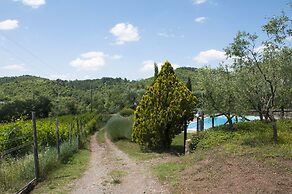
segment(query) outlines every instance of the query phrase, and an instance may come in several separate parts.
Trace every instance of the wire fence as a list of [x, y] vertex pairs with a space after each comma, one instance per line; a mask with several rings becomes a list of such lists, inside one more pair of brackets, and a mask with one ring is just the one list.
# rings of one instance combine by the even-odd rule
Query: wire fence
[[[39, 151], [39, 145], [37, 132], [36, 113], [32, 112], [31, 128], [29, 133], [24, 134], [22, 133], [24, 129], [27, 132], [27, 127], [21, 127], [13, 128], [0, 133], [0, 135], [7, 137], [8, 138], [0, 140], [1, 151], [0, 154], [0, 165], [5, 164], [5, 161], [9, 160], [13, 160], [16, 164], [19, 158], [23, 156], [23, 157], [29, 153], [33, 153], [33, 172], [26, 173], [25, 180], [29, 180], [23, 185], [16, 185], [17, 193], [29, 193], [34, 187], [40, 179], [40, 174]], [[57, 148], [57, 160], [61, 160], [60, 154], [60, 150], [61, 144], [59, 136], [59, 126], [58, 117], [56, 117], [55, 124], [56, 150]], [[83, 122], [76, 117], [76, 127], [77, 149], [81, 147], [81, 136], [83, 133], [82, 127]], [[67, 124], [70, 125], [69, 132], [69, 143], [72, 144], [73, 134], [73, 121]], [[5, 167], [1, 166], [0, 173], [0, 177], [0, 181], [5, 182], [9, 181], [8, 179], [3, 172]], [[28, 162], [21, 166], [20, 171], [25, 171], [28, 165], [32, 164]], [[14, 184], [13, 182], [8, 184]], [[4, 177], [1, 177], [4, 174]], [[0, 191], [1, 194], [1, 188]]]

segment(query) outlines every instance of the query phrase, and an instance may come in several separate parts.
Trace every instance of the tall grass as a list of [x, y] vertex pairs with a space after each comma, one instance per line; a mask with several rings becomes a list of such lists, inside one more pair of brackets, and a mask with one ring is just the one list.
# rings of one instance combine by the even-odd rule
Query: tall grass
[[[236, 124], [234, 131], [230, 131], [224, 126], [219, 127], [194, 134], [192, 138], [191, 149], [195, 150], [196, 149], [202, 150], [205, 149], [213, 148], [219, 145], [224, 145], [226, 148], [235, 150], [238, 153], [241, 147], [244, 151], [248, 149], [254, 151], [259, 148], [261, 148], [261, 152], [266, 151], [277, 149], [277, 153], [282, 155], [287, 158], [292, 157], [291, 151], [292, 147], [292, 119], [277, 120], [278, 132], [278, 136], [279, 142], [275, 145], [273, 142], [273, 131], [270, 123], [263, 121], [258, 121], [244, 122]], [[269, 155], [273, 154], [271, 152]]]
[[[0, 161], [0, 193], [11, 193], [15, 192], [19, 190], [27, 183], [34, 178], [34, 163], [33, 154], [29, 154], [19, 159], [7, 158], [4, 160]], [[42, 180], [47, 176], [49, 172], [58, 168], [61, 163], [66, 163], [72, 155], [78, 151], [77, 145], [77, 141], [75, 138], [70, 145], [69, 141], [61, 144], [60, 151], [60, 160], [57, 159], [57, 152], [56, 148], [51, 147], [43, 149], [39, 154], [39, 160], [40, 174]]]
[[133, 120], [133, 116], [125, 117], [121, 116], [117, 114], [117, 115], [112, 116], [112, 117], [108, 122], [106, 126], [107, 132], [109, 136], [109, 137], [112, 141], [116, 141], [122, 139], [126, 139], [131, 140], [132, 130]]
[[[34, 178], [34, 162], [33, 155], [30, 151], [30, 154], [25, 155], [19, 158], [8, 157], [0, 161], [0, 193], [12, 193], [18, 191], [30, 181]], [[78, 151], [77, 140], [78, 138], [74, 137], [71, 145], [68, 141], [63, 141], [60, 147], [60, 160], [58, 160], [57, 155], [57, 151], [55, 147], [45, 147], [40, 141], [39, 150], [39, 158], [40, 176], [41, 180], [45, 179], [50, 172], [59, 168], [62, 163], [67, 163], [72, 155]], [[94, 116], [89, 115], [88, 118], [83, 118], [86, 124], [83, 129], [81, 135], [81, 148], [85, 148], [88, 141], [88, 135], [93, 133], [96, 130], [104, 125], [109, 118], [108, 114], [104, 115], [98, 114]], [[53, 132], [53, 136], [55, 135]], [[55, 142], [55, 136], [54, 139]]]

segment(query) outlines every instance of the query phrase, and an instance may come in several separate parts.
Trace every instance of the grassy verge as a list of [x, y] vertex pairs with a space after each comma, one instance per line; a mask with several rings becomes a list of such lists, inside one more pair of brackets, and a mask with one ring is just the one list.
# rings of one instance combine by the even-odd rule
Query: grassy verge
[[125, 117], [122, 116], [118, 114], [114, 115], [113, 115], [111, 119], [108, 121], [106, 126], [108, 137], [113, 141], [117, 141], [121, 139], [131, 139], [132, 130], [133, 120], [133, 116]]
[[[0, 162], [0, 193], [12, 193], [17, 191], [21, 189], [27, 183], [34, 178], [34, 163], [33, 154], [30, 154], [18, 159], [8, 158], [5, 160]], [[60, 161], [58, 161], [57, 156], [57, 152], [56, 148], [49, 147], [39, 152], [39, 160], [40, 174], [41, 180], [44, 180], [49, 172], [58, 169], [60, 165], [68, 162], [71, 156], [77, 152], [77, 140], [75, 139], [70, 145], [68, 141], [61, 144], [60, 151]]]
[[101, 129], [97, 132], [96, 139], [99, 144], [101, 144], [105, 143], [105, 130], [107, 129], [103, 128]]
[[[292, 176], [292, 170], [290, 161], [292, 160], [292, 119], [289, 120], [282, 120], [278, 121], [278, 128], [279, 142], [277, 145], [273, 144], [271, 124], [258, 121], [237, 124], [234, 132], [227, 131], [225, 127], [221, 127], [203, 132], [192, 139], [196, 144], [196, 149], [192, 154], [184, 156], [162, 163], [157, 164], [152, 167], [152, 172], [163, 182], [170, 186], [171, 192], [178, 193], [182, 192], [185, 187], [195, 188], [190, 185], [198, 185], [198, 189], [201, 185], [201, 190], [195, 191], [199, 193], [204, 191], [208, 184], [215, 185], [220, 180], [228, 179], [228, 175], [224, 176], [226, 172], [221, 169], [233, 169], [236, 165], [240, 172], [234, 171], [226, 171], [234, 176], [241, 174], [242, 177], [249, 177], [241, 179], [248, 182], [250, 176], [265, 176], [260, 173], [268, 173], [280, 182], [275, 181], [275, 188], [280, 189], [286, 189], [285, 184], [280, 181]], [[182, 141], [182, 137], [177, 137], [173, 142], [177, 144]], [[246, 192], [253, 191], [251, 185]], [[270, 191], [262, 186], [263, 191]], [[185, 179], [188, 184], [183, 184]], [[231, 183], [233, 180], [229, 180]]]
[[126, 153], [131, 157], [137, 160], [146, 160], [158, 157], [160, 156], [160, 154], [151, 152], [142, 152], [138, 144], [131, 142], [127, 140], [120, 140], [116, 142], [115, 141], [115, 145], [121, 150]]
[[46, 181], [39, 183], [32, 193], [42, 193], [46, 194], [65, 193], [69, 193], [71, 188], [74, 185], [69, 183], [82, 176], [83, 172], [85, 171], [89, 161], [90, 157], [90, 152], [87, 150], [79, 150], [76, 154], [71, 157], [66, 164], [61, 164], [61, 166], [56, 170], [49, 173], [46, 179]]
[[[171, 193], [179, 193], [189, 191], [196, 188], [193, 186], [198, 184], [197, 193], [206, 192], [205, 188], [216, 189], [220, 185], [216, 185], [220, 179], [222, 188], [227, 192], [229, 187], [224, 182], [227, 178], [230, 182], [234, 181], [229, 177], [236, 176], [240, 176], [243, 184], [249, 184], [248, 188], [243, 187], [248, 192], [256, 192], [251, 188], [255, 188], [252, 184], [253, 181], [249, 182], [250, 177], [258, 176], [257, 180], [259, 184], [266, 184], [269, 180], [262, 180], [265, 182], [260, 182], [262, 177], [274, 176], [280, 182], [275, 181], [275, 188], [280, 189], [286, 189], [281, 180], [284, 180], [292, 176], [291, 159], [292, 161], [292, 119], [277, 121], [278, 127], [279, 142], [277, 145], [273, 144], [272, 133], [272, 129], [269, 123], [257, 121], [235, 124], [235, 131], [229, 131], [223, 126], [194, 135], [193, 142], [196, 142], [196, 149], [191, 154], [178, 157], [172, 154], [173, 150], [178, 151], [182, 151], [183, 147], [183, 133], [175, 137], [172, 144], [170, 154], [164, 153], [169, 156], [162, 160], [157, 160], [151, 168], [152, 173], [158, 177], [160, 181], [169, 186]], [[146, 153], [142, 152], [137, 144], [124, 140], [114, 142], [119, 148], [137, 160], [147, 160], [160, 157], [163, 154], [155, 153]], [[272, 190], [265, 190], [264, 186], [258, 189], [261, 191], [269, 192]], [[192, 134], [188, 134], [188, 138], [192, 138]], [[190, 190], [182, 190], [186, 188]]]
[[112, 180], [112, 184], [119, 184], [121, 183], [121, 179], [122, 177], [127, 175], [128, 173], [126, 171], [118, 170], [113, 170], [108, 174], [111, 176]]

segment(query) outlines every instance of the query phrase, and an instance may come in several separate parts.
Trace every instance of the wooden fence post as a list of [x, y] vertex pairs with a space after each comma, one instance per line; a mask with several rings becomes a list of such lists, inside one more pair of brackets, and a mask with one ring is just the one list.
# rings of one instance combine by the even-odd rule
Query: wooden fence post
[[199, 121], [200, 123], [199, 115], [197, 118], [197, 132], [200, 130], [199, 125]]
[[204, 131], [204, 112], [202, 110], [202, 117], [201, 126], [201, 130]]
[[79, 121], [80, 137], [84, 136], [83, 135], [83, 123], [81, 118]]
[[32, 120], [33, 136], [34, 145], [33, 147], [34, 155], [34, 159], [35, 173], [35, 177], [38, 182], [39, 176], [40, 178], [39, 171], [39, 166], [38, 149], [37, 137], [36, 124], [36, 119], [35, 112], [32, 112]]
[[72, 143], [72, 122], [71, 120], [70, 125], [69, 137], [69, 141], [71, 145]]
[[59, 136], [58, 121], [58, 116], [56, 116], [56, 139], [57, 153], [57, 157], [59, 161], [60, 159], [60, 147], [59, 142], [60, 144], [59, 140]]
[[186, 121], [185, 120], [184, 127], [184, 154], [186, 154], [186, 148], [187, 134], [187, 126], [188, 126]]
[[214, 128], [215, 122], [215, 115], [213, 113], [211, 117], [212, 119], [212, 128]]

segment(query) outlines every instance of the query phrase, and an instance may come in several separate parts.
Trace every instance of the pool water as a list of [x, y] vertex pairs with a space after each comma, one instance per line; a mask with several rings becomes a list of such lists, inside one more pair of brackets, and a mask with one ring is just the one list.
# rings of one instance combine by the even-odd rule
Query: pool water
[[[223, 125], [227, 122], [227, 118], [226, 117], [222, 115], [222, 116], [215, 117], [214, 122], [214, 126], [218, 126]], [[208, 129], [212, 127], [212, 118], [210, 117], [206, 117], [204, 120], [204, 129]], [[197, 131], [197, 122], [195, 118], [195, 121], [190, 122], [188, 126], [188, 131], [191, 132]], [[245, 116], [247, 119], [252, 120], [259, 120], [259, 117], [257, 116]], [[241, 122], [245, 120], [240, 117], [238, 117], [238, 122]], [[233, 117], [232, 122], [235, 123], [235, 117]]]

